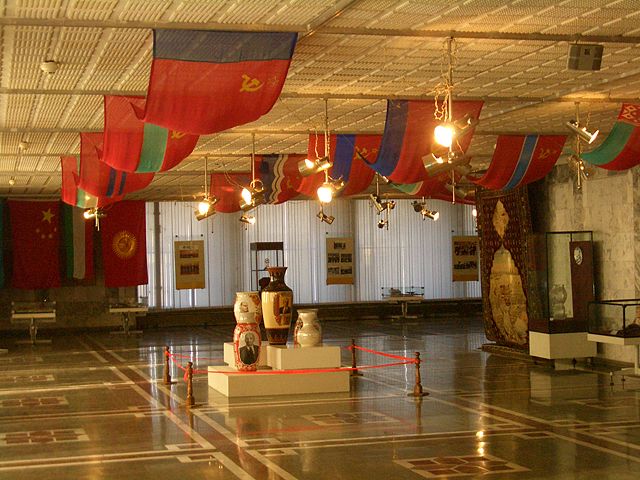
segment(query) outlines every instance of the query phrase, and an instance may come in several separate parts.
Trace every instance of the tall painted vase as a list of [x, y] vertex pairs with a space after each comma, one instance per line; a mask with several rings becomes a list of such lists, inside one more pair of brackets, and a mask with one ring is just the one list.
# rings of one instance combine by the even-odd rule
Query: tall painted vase
[[270, 345], [285, 345], [287, 342], [292, 315], [293, 297], [293, 291], [284, 283], [284, 278], [287, 267], [267, 267], [270, 277], [270, 283], [262, 292], [262, 303], [263, 319], [268, 341]]
[[259, 325], [259, 319], [261, 319], [261, 307], [257, 292], [237, 292], [234, 304], [234, 314], [236, 321], [233, 339], [235, 366], [237, 370], [244, 371], [256, 371], [260, 353], [261, 341], [261, 337]]

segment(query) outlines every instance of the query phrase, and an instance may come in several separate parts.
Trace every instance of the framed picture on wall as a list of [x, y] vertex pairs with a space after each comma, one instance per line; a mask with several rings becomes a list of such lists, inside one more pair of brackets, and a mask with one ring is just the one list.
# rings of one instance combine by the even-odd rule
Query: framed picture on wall
[[476, 236], [454, 236], [452, 239], [452, 281], [477, 281], [479, 278], [479, 238]]
[[338, 284], [354, 284], [354, 265], [353, 242], [353, 238], [326, 238], [327, 264], [327, 285]]
[[174, 241], [175, 263], [175, 282], [177, 290], [186, 289], [200, 289], [205, 288], [204, 242], [203, 240], [197, 240], [193, 241]]

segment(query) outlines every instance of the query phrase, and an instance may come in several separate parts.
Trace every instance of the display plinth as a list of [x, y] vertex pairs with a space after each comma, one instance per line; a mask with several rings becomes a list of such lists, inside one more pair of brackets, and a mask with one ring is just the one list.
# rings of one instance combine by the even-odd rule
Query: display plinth
[[349, 371], [289, 374], [264, 374], [246, 373], [238, 374], [235, 368], [228, 366], [208, 366], [208, 383], [210, 387], [228, 397], [262, 396], [342, 392], [347, 392], [350, 388]]
[[[233, 367], [235, 365], [235, 361], [234, 346], [232, 342], [225, 342], [223, 350], [224, 354], [223, 358], [226, 364]], [[265, 344], [262, 344], [260, 348], [260, 352], [257, 364], [259, 367], [263, 367], [268, 366], [267, 359], [267, 346], [265, 340]]]
[[313, 370], [340, 367], [341, 359], [340, 346], [326, 346], [295, 348], [288, 348], [284, 346], [262, 345], [260, 355], [260, 370], [271, 369], [283, 371], [290, 370], [310, 370], [307, 372], [291, 374], [283, 373], [269, 374], [251, 373], [236, 373], [232, 343], [224, 343], [224, 359], [228, 366], [208, 366], [208, 383], [210, 387], [228, 397], [262, 396], [346, 392], [350, 391], [350, 374], [349, 370], [334, 372], [319, 372]]
[[596, 345], [592, 342], [588, 341], [586, 332], [580, 332], [549, 334], [531, 331], [529, 334], [529, 351], [531, 356], [554, 360], [556, 369], [568, 368], [572, 368], [571, 364], [567, 362], [557, 362], [557, 360], [590, 357], [596, 356], [597, 352]]
[[276, 370], [306, 369], [329, 368], [335, 368], [340, 366], [341, 362], [340, 346], [322, 346], [310, 347], [288, 348], [284, 346], [267, 345], [267, 365]]

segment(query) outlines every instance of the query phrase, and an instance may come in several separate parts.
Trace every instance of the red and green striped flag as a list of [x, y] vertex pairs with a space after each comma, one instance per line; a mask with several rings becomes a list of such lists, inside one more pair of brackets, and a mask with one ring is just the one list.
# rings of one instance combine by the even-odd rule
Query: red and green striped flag
[[63, 212], [64, 241], [66, 265], [66, 277], [71, 279], [84, 280], [93, 279], [94, 275], [93, 234], [93, 222], [85, 220], [83, 215], [84, 209], [68, 205], [63, 205]]

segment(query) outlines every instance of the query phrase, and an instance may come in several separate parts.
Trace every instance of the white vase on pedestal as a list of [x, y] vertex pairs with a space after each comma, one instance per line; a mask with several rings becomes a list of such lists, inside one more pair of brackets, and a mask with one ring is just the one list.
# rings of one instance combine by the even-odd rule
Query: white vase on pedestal
[[298, 317], [294, 332], [294, 344], [303, 347], [310, 347], [320, 345], [322, 342], [322, 330], [317, 317], [317, 309], [302, 309], [298, 311]]

